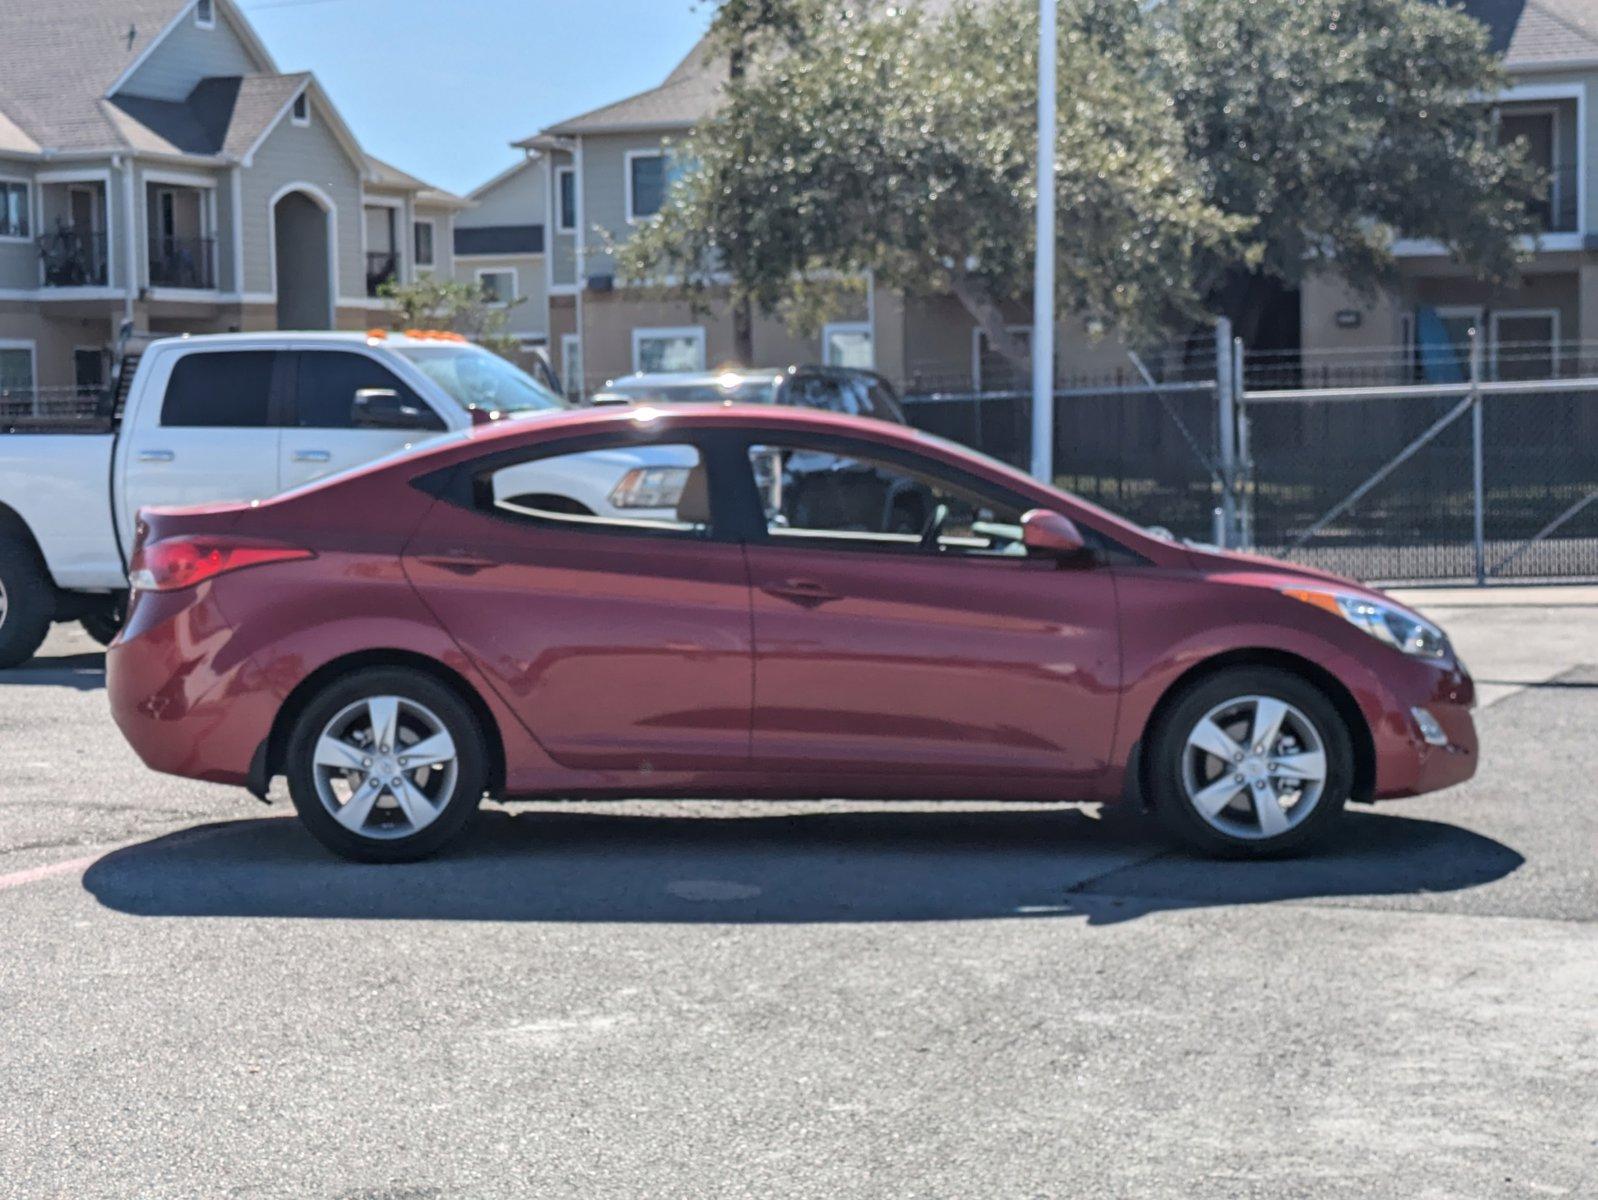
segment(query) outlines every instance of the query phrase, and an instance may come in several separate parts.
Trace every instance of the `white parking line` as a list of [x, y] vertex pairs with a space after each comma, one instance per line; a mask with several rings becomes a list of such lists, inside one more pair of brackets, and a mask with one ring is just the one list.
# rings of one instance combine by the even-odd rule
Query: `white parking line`
[[84, 872], [104, 855], [96, 854], [90, 856], [41, 866], [6, 874], [0, 876], [0, 891], [23, 886], [57, 876]]

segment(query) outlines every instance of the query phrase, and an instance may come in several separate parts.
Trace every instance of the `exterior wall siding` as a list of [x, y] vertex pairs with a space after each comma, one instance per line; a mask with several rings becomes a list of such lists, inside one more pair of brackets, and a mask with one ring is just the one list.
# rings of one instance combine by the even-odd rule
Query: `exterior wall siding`
[[329, 129], [320, 106], [313, 103], [310, 126], [300, 127], [285, 118], [266, 138], [242, 176], [242, 196], [245, 214], [244, 291], [248, 295], [269, 293], [272, 286], [271, 197], [286, 185], [297, 182], [310, 183], [327, 196], [335, 206], [338, 269], [337, 294], [340, 298], [365, 299], [365, 268], [361, 213], [361, 181], [358, 168]]
[[[434, 227], [434, 263], [429, 267], [418, 265], [414, 268], [418, 274], [429, 273], [439, 278], [446, 279], [455, 277], [453, 245], [453, 226], [455, 222], [455, 210], [418, 205], [414, 209], [415, 221], [431, 221]], [[407, 249], [413, 259], [415, 250], [414, 229]]]
[[122, 92], [129, 95], [174, 101], [185, 99], [201, 79], [216, 76], [233, 76], [257, 73], [269, 69], [267, 64], [254, 59], [222, 10], [218, 5], [214, 28], [202, 28], [195, 23], [192, 12], [186, 14], [123, 86]]
[[461, 213], [457, 224], [463, 228], [512, 225], [541, 224], [546, 222], [547, 192], [540, 160], [531, 160], [494, 186], [473, 196], [476, 207]]
[[37, 190], [33, 182], [33, 169], [29, 164], [16, 160], [0, 159], [0, 179], [9, 182], [23, 182], [28, 186], [30, 215], [29, 236], [24, 239], [0, 239], [0, 291], [18, 289], [31, 290], [39, 285], [39, 252], [34, 239], [39, 235], [41, 222]]
[[478, 270], [516, 270], [519, 301], [509, 309], [507, 331], [525, 337], [542, 337], [547, 334], [548, 314], [545, 259], [543, 255], [472, 256], [454, 257], [454, 279], [467, 283], [475, 283]]

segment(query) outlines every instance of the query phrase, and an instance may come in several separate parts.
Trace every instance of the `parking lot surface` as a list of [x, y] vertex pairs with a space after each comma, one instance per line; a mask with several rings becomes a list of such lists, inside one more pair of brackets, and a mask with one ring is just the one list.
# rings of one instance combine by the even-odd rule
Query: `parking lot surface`
[[1278, 864], [1212, 864], [1176, 852], [1134, 812], [1038, 806], [652, 803], [490, 806], [470, 843], [428, 864], [372, 868], [334, 861], [302, 832], [285, 806], [145, 771], [106, 713], [101, 656], [82, 636], [60, 627], [34, 663], [0, 679], [0, 1197], [140, 1197], [903, 1196], [1598, 1196], [1598, 588], [1403, 593], [1447, 626], [1482, 685], [1483, 771], [1465, 788], [1373, 809], [1354, 808], [1328, 852]]

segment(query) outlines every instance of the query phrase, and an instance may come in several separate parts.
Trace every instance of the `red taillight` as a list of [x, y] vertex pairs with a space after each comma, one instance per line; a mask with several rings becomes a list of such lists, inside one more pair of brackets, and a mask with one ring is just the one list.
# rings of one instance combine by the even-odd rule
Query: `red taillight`
[[131, 586], [137, 590], [162, 592], [180, 590], [225, 573], [263, 564], [315, 557], [311, 550], [273, 543], [223, 537], [188, 537], [178, 536], [141, 547], [135, 554], [129, 574]]

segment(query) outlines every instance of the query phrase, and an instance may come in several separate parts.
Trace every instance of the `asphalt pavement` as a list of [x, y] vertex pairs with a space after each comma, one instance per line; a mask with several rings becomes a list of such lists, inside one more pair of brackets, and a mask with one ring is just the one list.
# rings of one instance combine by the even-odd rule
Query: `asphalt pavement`
[[1598, 1196], [1598, 589], [1530, 588], [1405, 594], [1445, 622], [1483, 685], [1483, 772], [1455, 791], [1353, 812], [1324, 854], [1276, 864], [1214, 864], [1176, 852], [1136, 814], [1092, 807], [682, 803], [491, 806], [470, 843], [436, 861], [401, 868], [345, 865], [322, 852], [287, 813], [231, 790], [149, 774], [120, 740], [106, 710], [100, 654], [80, 635], [59, 628], [35, 662], [0, 679], [0, 1197], [326, 1197], [392, 1200], [529, 1196], [1482, 1197]]

